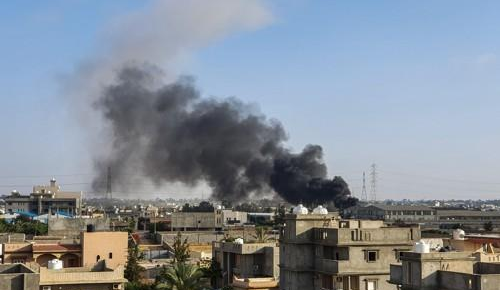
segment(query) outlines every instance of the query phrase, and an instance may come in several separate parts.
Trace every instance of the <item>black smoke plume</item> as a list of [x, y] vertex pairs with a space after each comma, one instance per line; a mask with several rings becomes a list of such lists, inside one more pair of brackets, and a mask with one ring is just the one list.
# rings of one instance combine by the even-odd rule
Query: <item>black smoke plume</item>
[[340, 208], [355, 204], [356, 199], [351, 196], [346, 182], [340, 177], [327, 180], [327, 169], [322, 160], [322, 148], [317, 145], [309, 145], [300, 154], [293, 154], [285, 148], [286, 134], [279, 121], [268, 119], [253, 107], [234, 98], [223, 99], [201, 98], [192, 78], [185, 77], [166, 85], [162, 84], [159, 77], [161, 71], [155, 67], [131, 65], [119, 71], [115, 84], [105, 88], [103, 95], [95, 105], [110, 126], [113, 148], [106, 151], [105, 156], [96, 161], [97, 177], [94, 181], [94, 189], [101, 192], [106, 182], [106, 170], [109, 165], [113, 171], [113, 188], [123, 188], [129, 186], [132, 175], [144, 175], [158, 185], [168, 182], [180, 182], [187, 185], [194, 185], [203, 180], [212, 188], [212, 197], [218, 200], [237, 202], [274, 191], [290, 203], [318, 204], [332, 201]]

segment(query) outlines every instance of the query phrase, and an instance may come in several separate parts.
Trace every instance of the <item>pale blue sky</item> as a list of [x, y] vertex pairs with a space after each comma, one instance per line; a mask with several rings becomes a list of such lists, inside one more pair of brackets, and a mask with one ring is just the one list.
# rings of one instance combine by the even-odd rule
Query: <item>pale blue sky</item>
[[[323, 145], [330, 175], [341, 175], [349, 182], [356, 195], [360, 195], [362, 174], [374, 161], [379, 167], [378, 198], [497, 198], [500, 191], [500, 35], [499, 1], [287, 1], [269, 2], [274, 18], [273, 22], [259, 30], [235, 33], [195, 52], [191, 59], [182, 67], [182, 73], [194, 74], [204, 95], [233, 96], [258, 104], [265, 114], [282, 122], [290, 136], [289, 145], [298, 151], [309, 142]], [[91, 157], [74, 115], [61, 98], [61, 76], [67, 74], [101, 45], [98, 36], [113, 19], [133, 12], [149, 2], [140, 0], [92, 1], [3, 1], [0, 5], [0, 97], [0, 128], [2, 139], [0, 146], [0, 190], [6, 194], [14, 187], [26, 191], [31, 183], [39, 183], [54, 175], [70, 189], [86, 189], [91, 173]]]

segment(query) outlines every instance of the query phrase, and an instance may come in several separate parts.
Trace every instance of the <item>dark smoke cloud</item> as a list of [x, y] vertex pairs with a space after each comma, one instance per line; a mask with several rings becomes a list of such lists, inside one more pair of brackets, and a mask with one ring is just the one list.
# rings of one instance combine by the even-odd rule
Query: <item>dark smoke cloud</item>
[[181, 182], [188, 185], [195, 185], [201, 181], [207, 182], [213, 191], [212, 195], [215, 199], [235, 202], [274, 191], [286, 200], [293, 203], [302, 202], [308, 204], [332, 201], [339, 207], [355, 203], [345, 182], [339, 177], [327, 181], [327, 169], [322, 160], [321, 146], [308, 145], [301, 154], [292, 154], [283, 146], [287, 136], [279, 121], [268, 119], [253, 107], [234, 98], [223, 99], [201, 98], [192, 78], [184, 77], [170, 84], [162, 85], [159, 80], [160, 70], [154, 67], [131, 65], [119, 71], [116, 83], [106, 88], [94, 107], [101, 112], [111, 127], [113, 147], [104, 158], [97, 161], [98, 177], [94, 182], [94, 189], [102, 191], [108, 165], [113, 169], [113, 187], [129, 184], [132, 173], [146, 176], [158, 185], [168, 182]]

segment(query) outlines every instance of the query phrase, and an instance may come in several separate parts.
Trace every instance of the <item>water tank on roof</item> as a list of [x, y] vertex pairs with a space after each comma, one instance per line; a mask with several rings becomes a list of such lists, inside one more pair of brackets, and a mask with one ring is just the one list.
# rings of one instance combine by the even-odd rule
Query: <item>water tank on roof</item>
[[415, 243], [415, 252], [418, 253], [429, 253], [430, 251], [430, 245], [421, 240]]
[[456, 240], [464, 240], [465, 238], [465, 232], [461, 229], [455, 229], [453, 232], [453, 239]]
[[239, 244], [244, 244], [244, 240], [241, 238], [236, 238], [234, 241], [234, 243]]
[[308, 214], [308, 209], [301, 204], [300, 204], [295, 207], [294, 207], [292, 212], [297, 215], [300, 214], [304, 214], [302, 215]]
[[48, 269], [57, 270], [59, 270], [63, 268], [63, 261], [58, 259], [53, 259], [48, 261]]
[[320, 205], [314, 209], [313, 210], [313, 214], [319, 214], [324, 215], [328, 214], [328, 210], [321, 205]]

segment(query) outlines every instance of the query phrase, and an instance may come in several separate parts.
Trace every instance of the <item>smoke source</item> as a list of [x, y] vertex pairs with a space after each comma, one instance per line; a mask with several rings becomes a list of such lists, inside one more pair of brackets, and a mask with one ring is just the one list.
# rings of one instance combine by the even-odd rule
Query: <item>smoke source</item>
[[188, 185], [194, 185], [204, 180], [213, 190], [212, 194], [215, 199], [235, 202], [274, 191], [287, 201], [293, 203], [302, 202], [309, 205], [333, 201], [337, 207], [342, 208], [355, 204], [356, 199], [351, 196], [346, 182], [341, 178], [326, 179], [327, 169], [322, 160], [322, 148], [317, 145], [308, 145], [300, 154], [293, 154], [283, 146], [287, 136], [282, 126], [277, 120], [270, 120], [253, 107], [234, 98], [224, 99], [202, 99], [192, 78], [185, 77], [168, 84], [162, 84], [160, 69], [147, 65], [129, 65], [118, 72], [116, 83], [105, 88], [103, 95], [95, 104], [95, 108], [102, 112], [104, 119], [111, 125], [113, 146], [104, 159], [100, 159], [96, 164], [99, 172], [94, 183], [96, 190], [102, 189], [108, 165], [113, 168], [113, 186], [127, 184], [130, 179], [126, 169], [133, 168], [159, 185], [168, 182], [181, 182]]

